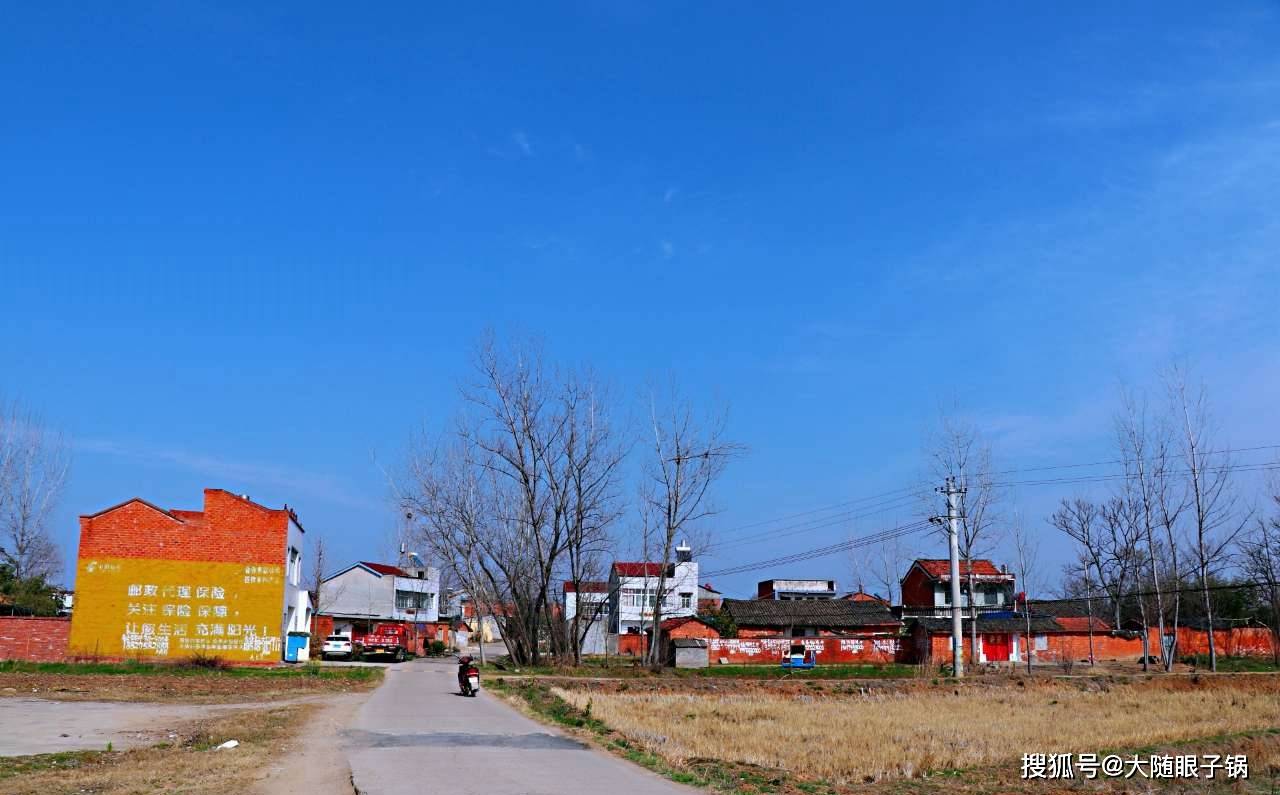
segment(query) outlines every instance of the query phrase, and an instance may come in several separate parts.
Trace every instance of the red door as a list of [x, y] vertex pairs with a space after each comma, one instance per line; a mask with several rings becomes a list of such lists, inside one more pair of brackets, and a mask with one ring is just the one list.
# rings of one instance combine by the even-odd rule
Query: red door
[[1007, 634], [992, 634], [983, 636], [982, 642], [986, 660], [992, 662], [1008, 661], [1011, 653], [1011, 636]]

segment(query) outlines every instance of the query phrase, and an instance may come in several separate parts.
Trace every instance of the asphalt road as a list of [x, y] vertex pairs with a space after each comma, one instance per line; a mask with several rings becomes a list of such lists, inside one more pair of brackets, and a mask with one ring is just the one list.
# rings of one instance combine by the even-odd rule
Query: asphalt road
[[695, 792], [559, 733], [524, 716], [483, 690], [474, 699], [458, 695], [455, 661], [421, 659], [387, 669], [385, 681], [358, 711], [353, 727], [342, 733], [355, 787], [366, 795], [430, 794], [465, 795], [560, 795], [567, 792], [600, 792], [633, 795], [670, 795]]

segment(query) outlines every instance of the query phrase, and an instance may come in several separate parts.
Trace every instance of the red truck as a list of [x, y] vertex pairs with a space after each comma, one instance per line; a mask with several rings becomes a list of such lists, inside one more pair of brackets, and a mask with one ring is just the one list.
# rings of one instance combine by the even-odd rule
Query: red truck
[[374, 655], [387, 655], [392, 656], [395, 662], [401, 662], [405, 660], [409, 649], [409, 641], [407, 628], [400, 624], [392, 623], [376, 623], [368, 633], [352, 638], [362, 650], [362, 656], [366, 657]]

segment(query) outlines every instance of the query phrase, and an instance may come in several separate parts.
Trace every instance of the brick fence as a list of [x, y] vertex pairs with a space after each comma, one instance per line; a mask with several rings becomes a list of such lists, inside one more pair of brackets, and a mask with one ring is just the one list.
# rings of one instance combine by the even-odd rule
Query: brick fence
[[779, 664], [784, 653], [788, 652], [793, 644], [803, 644], [807, 650], [816, 653], [818, 664], [853, 663], [882, 664], [899, 661], [904, 650], [902, 640], [896, 637], [868, 636], [864, 637], [835, 637], [801, 638], [780, 637], [766, 638], [712, 638], [708, 640], [708, 656], [713, 665], [721, 660], [729, 664]]
[[45, 662], [57, 662], [66, 659], [71, 621], [67, 618], [15, 617], [0, 617], [0, 659]]

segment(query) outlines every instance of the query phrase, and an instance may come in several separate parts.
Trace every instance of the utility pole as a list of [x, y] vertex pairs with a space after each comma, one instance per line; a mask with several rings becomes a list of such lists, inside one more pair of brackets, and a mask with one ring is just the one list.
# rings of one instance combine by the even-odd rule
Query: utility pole
[[956, 488], [954, 476], [948, 476], [941, 491], [946, 497], [947, 514], [946, 518], [949, 543], [950, 565], [950, 584], [952, 611], [952, 651], [953, 675], [957, 678], [962, 678], [964, 667], [962, 643], [962, 618], [958, 536], [960, 518], [958, 497], [966, 492], [965, 488]]

